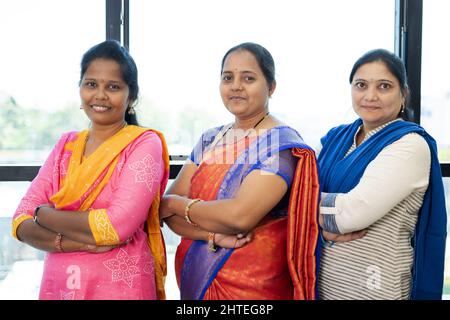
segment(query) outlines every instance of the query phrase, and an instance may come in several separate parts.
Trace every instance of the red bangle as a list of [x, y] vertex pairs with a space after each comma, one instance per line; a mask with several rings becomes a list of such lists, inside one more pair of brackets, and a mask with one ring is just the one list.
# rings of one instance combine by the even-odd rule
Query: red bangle
[[56, 235], [55, 242], [54, 240], [55, 247], [58, 252], [64, 252], [63, 248], [62, 247], [61, 240], [62, 242], [62, 237], [63, 237], [61, 233], [59, 233]]

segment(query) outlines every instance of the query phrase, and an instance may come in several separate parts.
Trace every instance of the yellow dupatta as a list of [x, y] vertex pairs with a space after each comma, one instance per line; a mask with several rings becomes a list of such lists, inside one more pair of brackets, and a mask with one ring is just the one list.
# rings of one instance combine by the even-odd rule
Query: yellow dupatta
[[[164, 178], [158, 191], [151, 205], [147, 219], [148, 244], [155, 261], [155, 276], [157, 295], [158, 299], [162, 300], [165, 299], [164, 283], [167, 272], [165, 247], [160, 225], [158, 213], [161, 195], [164, 191], [167, 182], [169, 171], [169, 158], [167, 146], [162, 132], [132, 125], [128, 125], [102, 144], [86, 159], [82, 161], [85, 146], [88, 135], [88, 129], [79, 133], [77, 139], [72, 143], [65, 144], [67, 149], [72, 149], [72, 153], [66, 177], [61, 182], [60, 190], [50, 198], [57, 208], [62, 208], [74, 203], [79, 200], [89, 191], [90, 192], [80, 205], [78, 210], [83, 211], [87, 211], [91, 206], [104, 187], [109, 181], [116, 166], [121, 153], [129, 144], [146, 131], [151, 131], [157, 134], [161, 140], [162, 148], [162, 155], [165, 169]], [[106, 169], [107, 169], [100, 182], [96, 184], [96, 182]]]

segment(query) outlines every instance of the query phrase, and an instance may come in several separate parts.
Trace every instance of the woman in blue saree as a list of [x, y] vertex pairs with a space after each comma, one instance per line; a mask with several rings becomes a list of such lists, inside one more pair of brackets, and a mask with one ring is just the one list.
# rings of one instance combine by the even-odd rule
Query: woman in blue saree
[[[353, 108], [359, 117], [355, 122], [333, 128], [322, 139], [322, 148], [318, 157], [321, 189], [320, 221], [324, 237], [329, 243], [323, 247], [319, 277], [319, 294], [321, 299], [442, 299], [446, 228], [446, 213], [442, 179], [435, 140], [420, 126], [401, 118], [406, 118], [405, 104], [409, 93], [405, 68], [401, 60], [395, 55], [383, 49], [377, 49], [366, 53], [356, 61], [350, 75]], [[347, 242], [334, 242], [343, 234], [355, 232], [363, 229], [365, 234], [362, 238]]]
[[245, 43], [228, 50], [222, 61], [220, 92], [225, 106], [235, 117], [234, 123], [207, 130], [202, 136], [180, 173], [163, 198], [160, 215], [173, 231], [183, 236], [177, 250], [175, 266], [182, 299], [315, 299], [316, 289], [318, 223], [317, 219], [319, 190], [315, 154], [303, 141], [298, 133], [269, 114], [268, 102], [275, 89], [274, 62], [269, 52], [258, 44]]

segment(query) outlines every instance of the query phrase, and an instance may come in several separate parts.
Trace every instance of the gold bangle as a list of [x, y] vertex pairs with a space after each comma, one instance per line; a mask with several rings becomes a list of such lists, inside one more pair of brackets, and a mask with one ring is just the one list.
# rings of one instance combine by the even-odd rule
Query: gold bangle
[[208, 250], [211, 252], [216, 252], [217, 249], [216, 246], [214, 239], [215, 237], [215, 233], [210, 233], [212, 232], [208, 233]]
[[197, 202], [202, 201], [201, 199], [197, 198], [196, 199], [192, 199], [187, 205], [184, 212], [185, 214], [185, 218], [186, 222], [194, 226], [199, 226], [196, 223], [192, 222], [192, 221], [189, 216], [189, 213], [191, 206]]

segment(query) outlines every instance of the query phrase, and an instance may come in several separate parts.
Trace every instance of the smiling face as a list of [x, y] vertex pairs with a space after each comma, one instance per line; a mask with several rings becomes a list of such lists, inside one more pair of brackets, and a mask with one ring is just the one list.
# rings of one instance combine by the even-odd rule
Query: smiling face
[[117, 125], [124, 122], [125, 113], [129, 103], [129, 88], [122, 78], [122, 73], [119, 64], [113, 60], [97, 59], [92, 61], [81, 79], [80, 90], [80, 95], [83, 108], [88, 117], [92, 122], [93, 125], [100, 125], [104, 126]]
[[224, 105], [232, 114], [241, 119], [248, 119], [266, 111], [268, 107], [268, 101], [269, 97], [273, 92], [275, 88], [275, 84], [270, 88], [264, 75], [255, 57], [249, 51], [243, 50], [239, 50], [230, 53], [227, 57], [224, 63], [221, 76], [220, 92]]
[[389, 70], [383, 62], [379, 61], [376, 61], [364, 64], [358, 69], [354, 75], [351, 87], [352, 102], [354, 110], [363, 121], [364, 127], [367, 132], [399, 117], [401, 107], [405, 101], [404, 93], [402, 92], [399, 81]]

